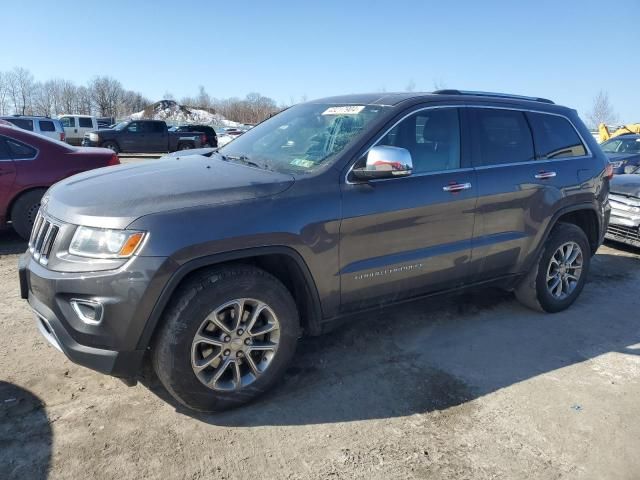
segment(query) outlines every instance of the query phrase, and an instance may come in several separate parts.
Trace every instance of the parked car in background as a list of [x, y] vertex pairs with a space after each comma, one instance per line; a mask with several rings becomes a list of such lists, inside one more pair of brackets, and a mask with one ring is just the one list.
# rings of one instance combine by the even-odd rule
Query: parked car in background
[[16, 115], [12, 116], [8, 116], [0, 117], [22, 129], [29, 131], [60, 141], [65, 141], [66, 135], [63, 126], [59, 120], [40, 116], [31, 116]]
[[450, 90], [426, 94], [417, 93], [345, 95], [298, 104], [265, 121], [208, 156], [188, 155], [88, 174], [55, 184], [38, 216], [42, 222], [57, 222], [59, 241], [44, 264], [38, 240], [20, 259], [21, 294], [36, 312], [36, 323], [45, 338], [76, 363], [135, 382], [140, 372], [152, 367], [165, 388], [179, 403], [200, 411], [216, 411], [239, 406], [273, 387], [289, 367], [301, 334], [318, 335], [353, 314], [441, 292], [488, 285], [514, 291], [518, 299], [530, 308], [551, 313], [568, 309], [577, 299], [587, 279], [591, 259], [602, 242], [610, 214], [608, 200], [611, 165], [574, 110], [538, 98]]
[[113, 126], [117, 125], [116, 118], [114, 117], [97, 117], [98, 129], [110, 128]]
[[85, 133], [82, 145], [92, 147], [102, 147], [107, 148], [117, 153], [163, 153], [198, 148], [202, 146], [205, 137], [203, 133], [179, 132], [170, 132], [165, 122], [156, 120], [135, 120], [118, 123], [113, 129], [104, 129]]
[[0, 125], [0, 227], [10, 222], [17, 233], [24, 238], [28, 238], [43, 195], [48, 188], [55, 183], [74, 174], [101, 167], [119, 164], [117, 156], [111, 150], [78, 148], [11, 126]]
[[202, 141], [202, 147], [218, 147], [217, 134], [213, 127], [205, 125], [177, 125], [179, 126], [174, 126], [169, 129], [170, 131], [181, 132], [199, 132], [204, 134]]
[[626, 166], [627, 173], [615, 176], [611, 182], [611, 191], [609, 196], [609, 200], [611, 205], [611, 217], [606, 236], [608, 239], [634, 246], [640, 248], [640, 166], [632, 167]]
[[600, 146], [611, 162], [614, 169], [614, 173], [619, 174], [625, 173], [625, 167], [634, 167], [640, 165], [640, 134], [628, 134], [615, 137], [601, 144]]
[[87, 115], [61, 115], [59, 119], [64, 129], [66, 137], [66, 142], [72, 145], [81, 146], [85, 133], [99, 129], [99, 126], [96, 117]]

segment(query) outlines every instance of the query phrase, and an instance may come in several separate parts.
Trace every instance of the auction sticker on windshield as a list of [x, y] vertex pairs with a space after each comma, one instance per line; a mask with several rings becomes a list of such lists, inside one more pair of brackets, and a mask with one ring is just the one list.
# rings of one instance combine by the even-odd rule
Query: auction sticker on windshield
[[330, 107], [323, 112], [322, 115], [349, 115], [349, 114], [353, 115], [358, 114], [365, 109], [365, 106], [356, 106], [351, 105], [347, 106], [338, 106]]

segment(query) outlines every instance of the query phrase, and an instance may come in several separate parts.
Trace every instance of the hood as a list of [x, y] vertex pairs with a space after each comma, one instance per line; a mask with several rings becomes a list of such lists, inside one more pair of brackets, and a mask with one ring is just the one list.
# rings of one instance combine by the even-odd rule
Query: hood
[[619, 194], [623, 195], [636, 197], [640, 198], [640, 174], [624, 174], [620, 175], [615, 175], [610, 183], [610, 189], [611, 193]]
[[224, 161], [217, 157], [189, 156], [102, 168], [73, 176], [52, 186], [43, 200], [47, 214], [68, 223], [107, 228], [123, 228], [141, 216], [170, 210], [251, 200], [274, 195], [284, 191], [295, 182], [292, 176]]

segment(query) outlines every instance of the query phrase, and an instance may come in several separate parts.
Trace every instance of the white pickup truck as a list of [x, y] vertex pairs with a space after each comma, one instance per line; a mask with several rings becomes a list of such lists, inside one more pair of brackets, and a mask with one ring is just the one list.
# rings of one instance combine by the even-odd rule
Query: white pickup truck
[[82, 144], [85, 133], [99, 129], [97, 118], [93, 116], [85, 115], [61, 115], [59, 118], [63, 126], [66, 136], [67, 143], [78, 146]]

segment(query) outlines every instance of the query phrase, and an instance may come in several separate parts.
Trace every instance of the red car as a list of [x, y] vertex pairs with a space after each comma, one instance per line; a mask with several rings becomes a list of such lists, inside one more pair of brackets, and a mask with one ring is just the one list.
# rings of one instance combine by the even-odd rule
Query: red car
[[42, 196], [51, 185], [74, 174], [101, 167], [120, 164], [116, 154], [110, 150], [102, 148], [79, 148], [12, 126], [0, 124], [0, 228], [10, 222], [17, 233], [24, 238], [28, 239]]

